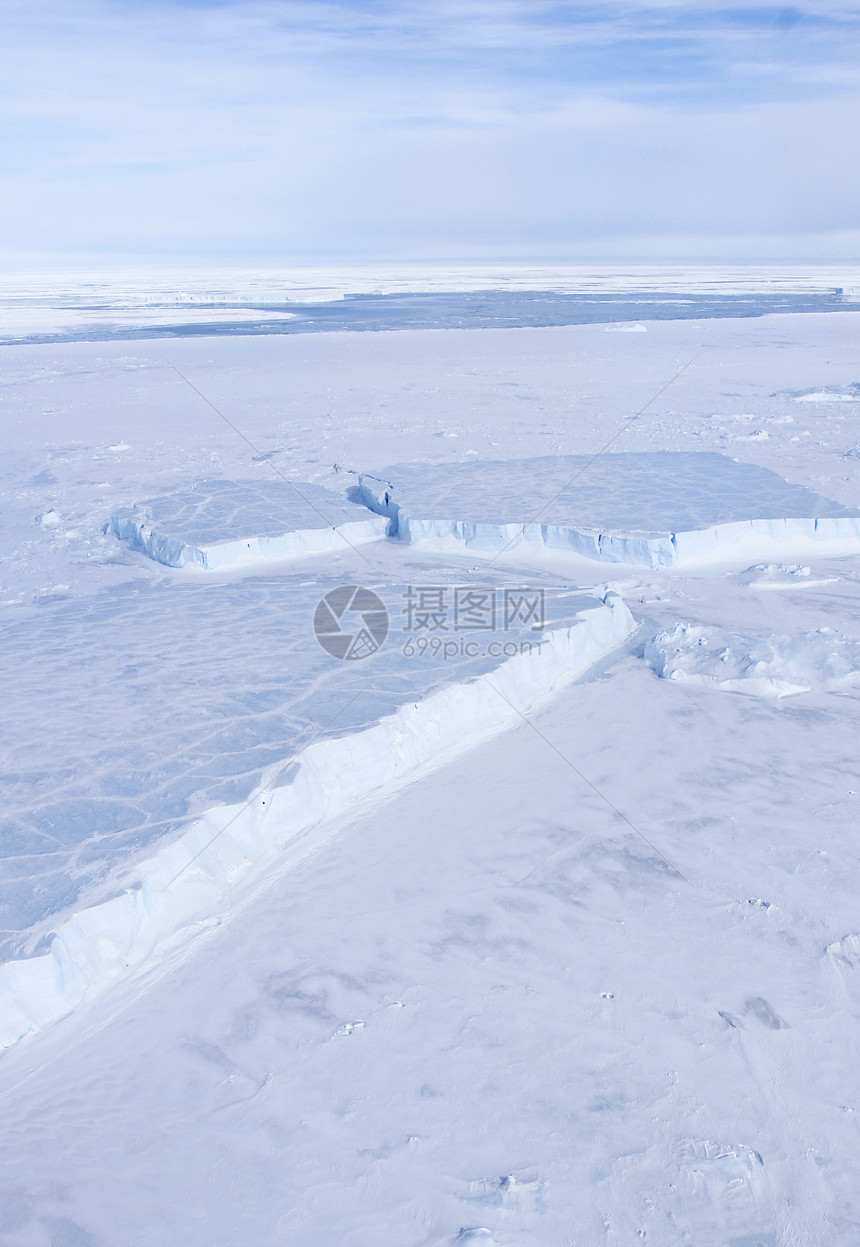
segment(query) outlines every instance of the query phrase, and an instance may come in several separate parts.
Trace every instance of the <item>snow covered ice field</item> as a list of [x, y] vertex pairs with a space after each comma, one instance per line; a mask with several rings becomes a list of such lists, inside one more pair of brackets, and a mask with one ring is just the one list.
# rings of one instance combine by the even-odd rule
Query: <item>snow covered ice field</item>
[[[391, 464], [407, 465], [416, 486], [476, 480], [488, 494], [525, 503], [523, 462], [589, 459], [617, 435], [581, 500], [596, 526], [656, 531], [688, 504], [678, 492], [660, 504], [634, 477], [669, 452], [711, 469], [712, 522], [739, 520], [730, 482], [786, 482], [782, 498], [848, 516], [858, 508], [858, 312], [737, 318], [642, 322], [647, 332], [605, 333], [605, 326], [217, 337], [3, 346], [2, 705], [4, 961], [45, 958], [53, 931], [125, 894], [140, 867], [217, 813], [296, 786], [266, 784], [322, 727], [327, 750], [364, 738], [381, 719], [442, 696], [413, 740], [439, 730], [440, 752], [410, 752], [413, 765], [376, 773], [373, 748], [360, 752], [341, 793], [315, 808], [299, 834], [249, 840], [215, 864], [126, 968], [113, 927], [98, 923], [76, 946], [103, 972], [66, 1017], [39, 1025], [0, 1057], [0, 1244], [21, 1247], [288, 1244], [295, 1247], [641, 1243], [758, 1247], [860, 1242], [856, 1053], [860, 966], [857, 847], [860, 553], [789, 531], [761, 533], [675, 567], [601, 560], [536, 541], [484, 549], [449, 532], [262, 557], [220, 566], [163, 566], [109, 528], [143, 502], [195, 542], [256, 537], [286, 479], [360, 516], [359, 474], [387, 480]], [[618, 630], [542, 669], [532, 655], [405, 654], [401, 611], [409, 586], [543, 589], [550, 632], [615, 608]], [[312, 635], [315, 602], [338, 584], [367, 584], [387, 603], [392, 627], [379, 653], [352, 663], [330, 657]], [[504, 669], [521, 672], [493, 719], [475, 676], [501, 681]], [[187, 527], [190, 501], [222, 505], [217, 528]], [[221, 419], [169, 365], [175, 365], [246, 437]]]
[[272, 481], [248, 483], [217, 481], [196, 482], [188, 488], [111, 515], [110, 530], [159, 562], [178, 568], [192, 562], [208, 569], [263, 558], [297, 558], [308, 554], [339, 550], [386, 537], [389, 525], [385, 520], [349, 503], [334, 493], [305, 482]]
[[[485, 654], [484, 636], [462, 627], [437, 662], [432, 651], [403, 655], [408, 586], [380, 580], [377, 566], [370, 586], [391, 609], [391, 641], [365, 662], [341, 663], [319, 645], [311, 628], [318, 600], [338, 585], [319, 568], [216, 585], [166, 583], [104, 590], [92, 600], [75, 599], [4, 621], [3, 684], [15, 724], [5, 743], [0, 865], [3, 881], [3, 952], [32, 948], [68, 905], [94, 895], [143, 849], [173, 838], [190, 813], [199, 814], [220, 803], [239, 804], [328, 724], [333, 737], [357, 730], [447, 686], [498, 666], [505, 654]], [[557, 590], [545, 595], [546, 634], [515, 626], [498, 636], [503, 645], [535, 642], [534, 650], [563, 623], [600, 604], [590, 596]], [[413, 561], [411, 569], [453, 588], [451, 571]], [[477, 582], [464, 571], [462, 582]]]
[[597, 456], [556, 456], [518, 461], [472, 462], [460, 465], [397, 465], [384, 471], [382, 480], [362, 475], [359, 492], [372, 510], [390, 517], [397, 535], [408, 540], [452, 536], [472, 548], [501, 553], [522, 541], [575, 552], [604, 561], [662, 567], [682, 562], [700, 563], [710, 557], [726, 558], [726, 546], [774, 541], [786, 549], [809, 548], [834, 554], [856, 550], [860, 534], [860, 513], [788, 483], [771, 471], [709, 452], [659, 452], [613, 453], [609, 450]]

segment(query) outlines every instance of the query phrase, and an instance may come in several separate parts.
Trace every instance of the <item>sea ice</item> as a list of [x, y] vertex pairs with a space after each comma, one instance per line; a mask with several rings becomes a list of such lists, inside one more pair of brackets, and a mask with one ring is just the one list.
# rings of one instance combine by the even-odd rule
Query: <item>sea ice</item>
[[[491, 719], [491, 680], [518, 706], [606, 651], [606, 607], [575, 592], [550, 625], [590, 618], [589, 643], [487, 664], [383, 651], [358, 663], [311, 655], [314, 603], [372, 559], [366, 579], [393, 609], [405, 584], [487, 584], [487, 564], [455, 547], [382, 542], [293, 567], [164, 568], [100, 531], [111, 508], [214, 476], [236, 481], [267, 468], [144, 346], [113, 342], [5, 347], [9, 439], [0, 548], [4, 802], [8, 898], [35, 921], [6, 923], [8, 992], [0, 1017], [8, 1035], [46, 1028], [1, 1057], [0, 1240], [22, 1247], [181, 1242], [196, 1247], [348, 1244], [453, 1246], [461, 1230], [505, 1246], [607, 1241], [759, 1247], [853, 1241], [857, 1214], [855, 1013], [858, 989], [856, 691], [857, 564], [815, 537], [802, 549], [789, 522], [714, 519], [733, 573], [667, 565], [637, 576], [618, 568], [618, 591], [643, 603], [678, 680], [657, 680], [634, 639], [588, 668], [588, 677], [522, 719], [500, 698]], [[750, 468], [751, 495], [767, 502], [783, 476], [857, 507], [849, 406], [817, 409], [770, 396], [773, 389], [843, 388], [856, 354], [856, 311], [830, 316], [648, 323], [648, 335], [598, 329], [184, 338], [181, 366], [299, 477], [342, 484], [331, 460], [385, 476], [385, 462], [509, 457], [512, 471], [553, 449], [587, 460], [699, 349], [670, 404], [630, 423], [624, 449], [686, 452], [726, 433], [701, 416], [723, 405], [771, 437], [736, 447], [774, 474]], [[661, 543], [685, 514], [699, 522], [699, 495], [654, 488], [631, 488], [627, 527]], [[607, 569], [543, 554], [537, 562], [548, 586], [601, 582]], [[521, 489], [519, 524], [551, 499], [490, 465], [491, 504]], [[705, 496], [710, 462], [716, 498], [733, 499], [740, 464], [692, 459]], [[703, 696], [726, 676], [767, 697]], [[589, 507], [601, 524], [618, 521], [606, 483]], [[477, 511], [465, 506], [460, 534], [472, 542]], [[627, 612], [615, 606], [612, 636], [626, 636]], [[760, 543], [727, 542], [733, 523]], [[782, 698], [783, 684], [807, 684], [810, 694]], [[33, 522], [53, 509], [61, 519], [53, 530]], [[793, 411], [798, 442], [779, 427]], [[278, 779], [284, 758], [310, 746]], [[691, 561], [676, 533], [675, 562]], [[224, 542], [227, 509], [212, 530]]]
[[287, 481], [245, 482], [212, 479], [114, 513], [110, 521], [111, 531], [156, 561], [175, 568], [191, 563], [207, 569], [268, 559], [288, 559], [338, 550], [383, 538], [387, 530], [386, 521], [354, 506], [330, 491], [312, 483]]
[[860, 513], [784, 480], [774, 472], [715, 453], [656, 451], [487, 462], [478, 460], [457, 464], [398, 464], [375, 476], [361, 475], [360, 491], [368, 506], [393, 520], [395, 534], [408, 541], [454, 536], [476, 550], [497, 551], [530, 542], [604, 561], [640, 563], [655, 567], [698, 561], [727, 551], [733, 544], [756, 537], [788, 545], [812, 541], [844, 540], [860, 549]]
[[[54, 604], [9, 625], [3, 655], [3, 681], [18, 711], [2, 789], [2, 918], [7, 953], [54, 926], [48, 954], [0, 966], [0, 1048], [70, 1010], [88, 989], [144, 960], [161, 941], [189, 924], [210, 918], [238, 878], [273, 844], [283, 845], [353, 801], [515, 721], [538, 699], [583, 672], [624, 640], [635, 624], [618, 595], [492, 588], [451, 583], [450, 574], [431, 587], [374, 586], [402, 621], [374, 632], [367, 662], [338, 660], [328, 634], [314, 636], [325, 594], [344, 598], [337, 585], [281, 577], [221, 584], [153, 583], [147, 590]], [[415, 596], [438, 625], [444, 607], [444, 632], [423, 633]], [[351, 619], [335, 606], [344, 628], [374, 629], [366, 610]], [[88, 905], [58, 927], [57, 911], [82, 902]], [[108, 902], [98, 897], [119, 887], [125, 889]]]

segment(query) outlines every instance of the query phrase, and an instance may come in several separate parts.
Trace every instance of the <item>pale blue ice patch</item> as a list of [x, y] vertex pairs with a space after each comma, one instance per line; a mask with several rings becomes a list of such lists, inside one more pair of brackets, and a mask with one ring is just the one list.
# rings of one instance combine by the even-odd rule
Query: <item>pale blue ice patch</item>
[[455, 464], [400, 463], [377, 474], [395, 504], [411, 518], [459, 520], [492, 524], [527, 524], [567, 525], [616, 533], [665, 534], [754, 519], [860, 517], [860, 513], [784, 479], [773, 471], [711, 452], [667, 452], [661, 451], [549, 457], [501, 461], [473, 461]]

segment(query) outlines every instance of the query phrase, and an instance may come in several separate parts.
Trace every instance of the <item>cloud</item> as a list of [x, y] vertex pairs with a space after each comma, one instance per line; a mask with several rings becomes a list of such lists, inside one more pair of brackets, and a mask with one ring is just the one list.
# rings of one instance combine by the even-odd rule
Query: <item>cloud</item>
[[802, 255], [804, 236], [846, 236], [856, 223], [860, 135], [860, 22], [855, 9], [816, 2], [806, 7], [637, 3], [593, 5], [511, 0], [395, 0], [373, 3], [202, 3], [13, 1], [7, 8], [2, 96], [3, 141], [10, 158], [0, 184], [0, 230], [23, 253], [183, 254], [212, 256], [315, 255], [568, 254], [644, 234], [659, 239], [789, 236]]

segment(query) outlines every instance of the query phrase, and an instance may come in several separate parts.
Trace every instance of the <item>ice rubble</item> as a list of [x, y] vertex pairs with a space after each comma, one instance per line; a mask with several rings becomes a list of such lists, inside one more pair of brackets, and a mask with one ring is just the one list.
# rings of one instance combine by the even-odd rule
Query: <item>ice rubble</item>
[[256, 864], [322, 822], [348, 811], [358, 799], [440, 762], [474, 742], [514, 724], [534, 703], [578, 676], [624, 640], [636, 625], [619, 596], [608, 591], [603, 599], [584, 607], [571, 625], [544, 633], [540, 653], [521, 653], [468, 682], [452, 683], [419, 702], [409, 702], [368, 728], [335, 739], [318, 739], [302, 752], [284, 784], [278, 766], [269, 767], [268, 781], [245, 802], [211, 809], [189, 827], [185, 834], [136, 866], [132, 883], [120, 895], [78, 913], [55, 931], [47, 953], [0, 966], [0, 1047], [6, 1048], [72, 1011], [83, 998], [142, 964], [182, 932], [190, 933], [222, 912], [236, 884]]
[[799, 403], [825, 404], [830, 403], [847, 403], [860, 402], [860, 382], [855, 382], [843, 387], [831, 386], [826, 386], [815, 389], [781, 394], [780, 397], [788, 397]]
[[243, 482], [217, 480], [200, 482], [190, 488], [147, 501], [111, 514], [110, 531], [156, 561], [175, 568], [194, 563], [206, 570], [270, 559], [289, 559], [319, 554], [381, 539], [386, 535], [388, 522], [346, 502], [336, 494], [310, 483], [281, 481]]
[[738, 575], [739, 582], [750, 588], [758, 590], [792, 590], [813, 588], [837, 582], [838, 577], [813, 576], [811, 567], [799, 564], [768, 563], [751, 566]]
[[646, 645], [645, 656], [660, 677], [685, 684], [716, 688], [761, 696], [782, 697], [814, 690], [836, 690], [850, 687], [860, 681], [860, 641], [843, 636], [826, 627], [794, 636], [757, 636], [729, 632], [715, 626], [679, 622], [670, 630], [661, 632]]
[[472, 549], [493, 552], [527, 543], [571, 551], [594, 560], [638, 564], [657, 568], [777, 550], [839, 554], [860, 550], [860, 513], [783, 480], [776, 473], [714, 453], [688, 453], [660, 451], [457, 464], [399, 464], [378, 477], [365, 474], [358, 479], [361, 496], [369, 508], [392, 519], [393, 534], [409, 542], [452, 537]]

